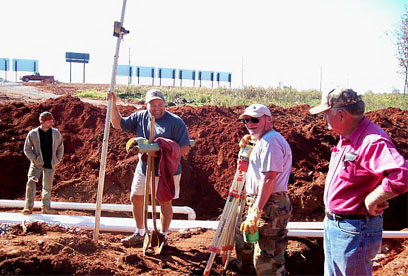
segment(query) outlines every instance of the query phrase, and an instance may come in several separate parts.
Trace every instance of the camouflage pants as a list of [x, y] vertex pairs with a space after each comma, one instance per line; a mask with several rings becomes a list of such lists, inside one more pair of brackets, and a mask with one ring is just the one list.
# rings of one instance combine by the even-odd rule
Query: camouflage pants
[[[242, 232], [238, 229], [247, 216], [245, 211], [243, 216], [237, 224], [235, 241], [236, 245], [237, 264], [242, 273], [247, 274], [254, 274], [255, 270], [257, 275], [285, 275], [285, 260], [284, 256], [287, 245], [287, 224], [292, 212], [292, 207], [287, 192], [279, 192], [271, 195], [264, 208], [262, 216], [258, 221], [259, 232], [260, 238], [258, 242], [254, 243], [245, 243], [243, 239]], [[248, 207], [252, 206], [256, 198], [247, 197], [247, 203]]]

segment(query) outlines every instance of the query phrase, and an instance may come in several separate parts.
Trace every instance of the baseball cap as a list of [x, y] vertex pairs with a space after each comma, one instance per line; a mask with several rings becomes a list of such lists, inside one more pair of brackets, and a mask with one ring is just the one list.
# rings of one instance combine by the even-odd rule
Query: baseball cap
[[52, 114], [50, 112], [46, 111], [44, 112], [42, 112], [39, 117], [39, 121], [42, 122], [43, 122], [47, 121], [52, 120], [54, 119]]
[[267, 116], [271, 117], [271, 113], [269, 109], [265, 105], [259, 104], [252, 104], [245, 109], [244, 113], [239, 116], [239, 120], [240, 119], [244, 118], [244, 116], [248, 116], [258, 118], [263, 116]]
[[362, 100], [361, 94], [359, 95], [353, 90], [349, 88], [342, 88], [338, 87], [328, 92], [323, 92], [322, 95], [321, 104], [317, 106], [310, 109], [310, 114], [316, 114], [327, 110], [336, 107], [344, 107], [349, 106], [358, 102]]
[[164, 97], [161, 91], [154, 89], [150, 89], [152, 90], [147, 91], [145, 98], [145, 102], [148, 103], [152, 100], [157, 99], [161, 99], [164, 103], [165, 101]]

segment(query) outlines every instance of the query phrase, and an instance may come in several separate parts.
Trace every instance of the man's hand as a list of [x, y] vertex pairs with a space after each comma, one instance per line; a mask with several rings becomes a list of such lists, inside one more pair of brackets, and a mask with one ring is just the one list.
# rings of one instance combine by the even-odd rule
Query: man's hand
[[115, 93], [110, 91], [108, 91], [106, 95], [106, 99], [108, 102], [111, 98], [112, 99], [112, 103], [116, 104], [117, 97]]
[[246, 135], [245, 134], [241, 140], [240, 139], [239, 146], [241, 148], [245, 148], [249, 143], [250, 140], [255, 141], [258, 139], [254, 136], [249, 134]]
[[388, 200], [397, 196], [399, 195], [397, 194], [391, 193], [384, 191], [381, 185], [376, 188], [369, 194], [367, 196], [364, 201], [365, 206], [368, 213], [372, 216], [378, 216], [384, 213], [384, 209], [389, 208], [389, 204], [387, 200]]
[[384, 201], [380, 203], [372, 202], [370, 202], [370, 199], [367, 200], [367, 197], [365, 201], [365, 206], [368, 212], [371, 216], [378, 216], [383, 214], [385, 209], [389, 207], [389, 205], [388, 201]]
[[251, 233], [249, 234], [253, 234], [258, 231], [257, 220], [261, 217], [262, 211], [258, 208], [252, 208], [252, 207], [248, 209], [248, 214], [246, 220], [241, 224], [240, 229], [240, 230], [245, 232], [246, 234]]
[[161, 156], [161, 151], [160, 150], [158, 151], [154, 151], [148, 152], [148, 155], [152, 157], [155, 157], [156, 158]]

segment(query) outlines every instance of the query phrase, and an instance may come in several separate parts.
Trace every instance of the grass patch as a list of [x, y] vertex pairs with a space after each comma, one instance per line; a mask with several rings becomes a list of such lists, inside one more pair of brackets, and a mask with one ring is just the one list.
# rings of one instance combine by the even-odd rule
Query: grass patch
[[[243, 89], [213, 88], [177, 87], [158, 87], [164, 94], [167, 102], [182, 103], [186, 103], [193, 106], [212, 105], [227, 107], [245, 105], [249, 105], [255, 103], [261, 103], [267, 105], [272, 104], [286, 108], [298, 105], [305, 104], [312, 106], [320, 105], [321, 97], [321, 92], [314, 90], [305, 90], [299, 91], [291, 87], [277, 88], [264, 88], [248, 86]], [[399, 108], [403, 110], [408, 110], [408, 96], [401, 94], [376, 94], [371, 92], [363, 94], [363, 99], [366, 104], [366, 112], [393, 107]], [[115, 87], [119, 98], [126, 99], [144, 100], [145, 94], [151, 87], [119, 85]], [[107, 93], [103, 91], [99, 91], [95, 88], [77, 93], [76, 96], [81, 97], [88, 97], [98, 99], [103, 99]]]
[[74, 96], [87, 98], [100, 99], [104, 99], [106, 95], [106, 91], [100, 91], [91, 89], [80, 92], [74, 94], [76, 95]]

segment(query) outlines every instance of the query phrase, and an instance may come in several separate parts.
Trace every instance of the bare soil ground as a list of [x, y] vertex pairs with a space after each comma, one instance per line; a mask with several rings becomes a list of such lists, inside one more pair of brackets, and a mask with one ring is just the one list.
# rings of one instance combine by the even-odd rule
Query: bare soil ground
[[[37, 126], [39, 113], [48, 109], [54, 114], [56, 126], [64, 137], [65, 153], [63, 162], [57, 169], [52, 196], [52, 201], [87, 202], [92, 203], [96, 201], [99, 167], [106, 109], [105, 101], [85, 101], [72, 96], [76, 91], [93, 85], [53, 84], [38, 83], [21, 85], [0, 84], [0, 199], [24, 199], [26, 176], [29, 163], [23, 152], [24, 140], [29, 130]], [[160, 255], [155, 255], [151, 252], [144, 256], [141, 248], [125, 248], [119, 242], [127, 233], [101, 233], [97, 242], [92, 239], [93, 232], [40, 223], [21, 224], [17, 225], [0, 225], [0, 275], [68, 274], [72, 275], [202, 275], [209, 255], [207, 249], [214, 234], [214, 230], [194, 229], [169, 233], [169, 246]], [[245, 128], [235, 120], [243, 110], [244, 106], [229, 108], [210, 106], [197, 107], [177, 106], [169, 109], [183, 118], [189, 130], [190, 137], [196, 141], [186, 160], [182, 161], [183, 171], [180, 199], [174, 201], [175, 205], [192, 207], [200, 220], [216, 220], [221, 213], [235, 170], [239, 139], [245, 134]], [[321, 117], [308, 114], [309, 106], [302, 105], [291, 108], [269, 106], [275, 119], [274, 127], [288, 140], [293, 152], [293, 169], [289, 185], [289, 190], [294, 210], [292, 221], [320, 221], [324, 218], [322, 197], [325, 177], [328, 167], [330, 148], [336, 144], [338, 137], [328, 130]], [[111, 128], [103, 199], [103, 203], [130, 204], [129, 198], [130, 186], [134, 168], [138, 161], [136, 156], [125, 151], [125, 143], [132, 136]], [[291, 275], [321, 275], [323, 271], [322, 239], [293, 239], [289, 241], [286, 267]], [[387, 131], [401, 153], [408, 159], [408, 111], [392, 108], [367, 113], [368, 117]], [[384, 240], [383, 252], [377, 256], [374, 265], [374, 275], [408, 275], [408, 241], [396, 240]], [[385, 230], [400, 230], [408, 227], [407, 196], [403, 195], [390, 201], [390, 207], [385, 214]], [[243, 275], [232, 265], [224, 271], [220, 258], [216, 258], [211, 275]], [[136, 110], [135, 106], [124, 101], [120, 108], [122, 115], [128, 115]], [[94, 216], [92, 212], [67, 211], [59, 214]], [[126, 213], [102, 213], [103, 216], [131, 217]], [[36, 200], [40, 200], [41, 187], [37, 187]], [[100, 89], [107, 90], [109, 85], [100, 85]]]

